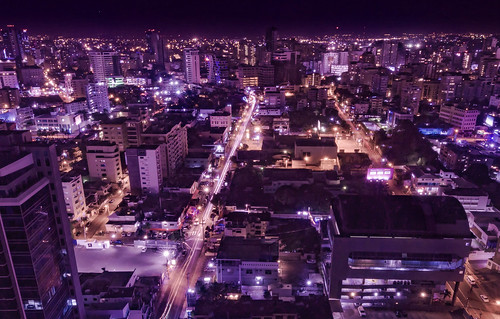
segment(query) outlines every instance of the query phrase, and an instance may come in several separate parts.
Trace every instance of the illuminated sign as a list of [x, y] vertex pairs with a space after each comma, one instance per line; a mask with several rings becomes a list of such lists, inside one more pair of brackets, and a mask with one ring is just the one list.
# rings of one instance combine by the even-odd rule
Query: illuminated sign
[[383, 181], [387, 181], [393, 178], [393, 168], [369, 168], [367, 174], [367, 180]]
[[494, 117], [491, 115], [487, 115], [486, 120], [485, 118], [484, 124], [489, 127], [493, 127], [494, 125]]

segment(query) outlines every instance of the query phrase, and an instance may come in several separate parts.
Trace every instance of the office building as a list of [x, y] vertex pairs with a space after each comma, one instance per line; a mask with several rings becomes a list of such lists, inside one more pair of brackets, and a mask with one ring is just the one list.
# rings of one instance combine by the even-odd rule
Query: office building
[[184, 48], [184, 61], [185, 79], [188, 84], [198, 84], [201, 82], [200, 67], [200, 58], [199, 51], [193, 48]]
[[21, 60], [25, 59], [29, 49], [29, 42], [27, 33], [26, 29], [19, 30], [13, 25], [8, 25], [1, 30], [2, 42], [2, 58], [7, 59], [12, 59]]
[[218, 58], [213, 54], [209, 54], [205, 55], [205, 64], [208, 71], [208, 82], [210, 83], [217, 84], [221, 84], [222, 82], [222, 77], [221, 62], [219, 58]]
[[121, 75], [121, 70], [119, 56], [116, 52], [106, 51], [98, 52], [100, 51], [95, 51], [89, 53], [90, 62], [92, 71], [94, 75], [95, 82], [106, 82], [107, 78]]
[[128, 142], [127, 133], [127, 117], [121, 117], [115, 119], [101, 122], [102, 136], [102, 140], [112, 143], [117, 144], [121, 152], [125, 151], [125, 149], [129, 146]]
[[24, 66], [26, 67], [22, 67], [19, 71], [20, 77], [20, 82], [26, 87], [41, 87], [44, 85], [45, 79], [43, 71], [43, 69], [37, 66]]
[[0, 88], [0, 107], [7, 108], [15, 108], [19, 106], [21, 99], [19, 91], [19, 89], [7, 87], [3, 87], [5, 88]]
[[331, 251], [331, 259], [324, 265], [329, 274], [326, 284], [330, 299], [335, 299], [347, 303], [374, 303], [390, 306], [397, 304], [401, 307], [411, 304], [429, 304], [436, 293], [442, 293], [446, 288], [446, 282], [455, 282], [455, 290], [464, 277], [466, 261], [470, 252], [471, 236], [465, 211], [459, 201], [451, 197], [411, 196], [389, 196], [341, 195], [332, 203], [333, 215], [328, 225], [328, 233]]
[[104, 141], [90, 141], [86, 148], [87, 152], [86, 156], [88, 164], [89, 174], [90, 177], [100, 180], [107, 180], [113, 183], [118, 183], [122, 178], [122, 170], [120, 158], [120, 153], [117, 145], [116, 144]]
[[3, 285], [0, 291], [0, 318], [34, 318], [38, 319], [67, 318], [85, 318], [85, 314], [72, 243], [69, 223], [63, 196], [55, 146], [44, 143], [29, 143], [29, 131], [13, 131], [0, 135], [0, 143], [2, 150], [0, 165], [0, 257], [3, 261], [0, 266]]
[[165, 47], [163, 38], [158, 31], [153, 29], [146, 31], [146, 39], [148, 46], [148, 53], [152, 55], [156, 64], [161, 65], [165, 62]]
[[83, 186], [81, 175], [66, 175], [62, 177], [62, 184], [64, 199], [66, 205], [66, 209], [68, 217], [74, 220], [82, 220], [82, 217], [86, 217], [87, 208]]
[[443, 191], [444, 195], [454, 197], [460, 202], [466, 211], [473, 211], [478, 212], [487, 211], [489, 207], [489, 197], [487, 193], [478, 188], [456, 188]]
[[5, 71], [0, 71], [0, 88], [14, 88], [19, 89], [19, 85], [17, 75], [15, 71], [11, 71], [7, 70]]
[[58, 113], [54, 112], [52, 113], [46, 114], [35, 117], [36, 130], [41, 131], [51, 131], [64, 133], [70, 135], [76, 136], [84, 129], [86, 125], [83, 119], [82, 114], [72, 114]]
[[109, 112], [111, 108], [108, 95], [108, 89], [106, 83], [102, 82], [97, 83], [88, 83], [87, 88], [86, 95], [89, 106], [90, 112], [99, 112], [97, 113]]
[[322, 75], [332, 75], [339, 76], [343, 73], [348, 71], [349, 65], [349, 51], [341, 51], [339, 52], [327, 52], [322, 54], [322, 70], [315, 70], [319, 73], [320, 71]]
[[439, 114], [439, 119], [451, 125], [455, 128], [461, 131], [471, 131], [475, 129], [476, 125], [477, 117], [479, 116], [480, 112], [474, 109], [470, 109], [467, 107], [461, 107], [456, 105], [450, 104], [445, 104], [441, 106]]
[[132, 193], [137, 194], [145, 193], [158, 194], [160, 193], [163, 182], [163, 173], [161, 157], [164, 150], [165, 144], [160, 145], [144, 145], [134, 148], [128, 148], [125, 153], [130, 182], [130, 186]]
[[266, 30], [265, 40], [266, 48], [267, 52], [273, 52], [277, 50], [278, 46], [278, 31], [276, 27], [271, 27]]
[[458, 96], [462, 85], [463, 79], [462, 75], [458, 74], [453, 74], [449, 73], [442, 76], [441, 81], [439, 85], [439, 103], [445, 103], [452, 100]]
[[214, 128], [215, 127], [230, 127], [232, 122], [232, 120], [231, 116], [229, 112], [218, 112], [210, 114], [210, 127]]
[[163, 177], [172, 177], [183, 164], [183, 162], [188, 153], [187, 132], [187, 128], [180, 123], [174, 124], [176, 125], [161, 124], [150, 127], [140, 135], [144, 144], [155, 145], [166, 144], [162, 156], [162, 161]]

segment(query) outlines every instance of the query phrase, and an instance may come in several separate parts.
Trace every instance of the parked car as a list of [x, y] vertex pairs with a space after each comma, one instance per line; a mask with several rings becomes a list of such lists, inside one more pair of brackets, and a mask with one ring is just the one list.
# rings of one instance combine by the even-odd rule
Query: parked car
[[469, 283], [473, 286], [476, 285], [476, 282], [473, 276], [469, 275], [467, 275], [466, 278]]
[[361, 317], [366, 317], [366, 313], [363, 306], [361, 306], [357, 308], [358, 312]]
[[483, 302], [488, 303], [489, 303], [489, 297], [485, 295], [480, 295], [480, 299], [481, 298]]
[[110, 244], [117, 245], [123, 245], [123, 242], [120, 240], [115, 240], [110, 242], [112, 243]]

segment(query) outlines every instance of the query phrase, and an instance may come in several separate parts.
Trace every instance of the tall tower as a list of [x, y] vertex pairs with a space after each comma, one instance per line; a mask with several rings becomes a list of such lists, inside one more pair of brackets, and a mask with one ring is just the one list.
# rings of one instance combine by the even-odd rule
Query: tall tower
[[0, 277], [2, 281], [0, 292], [0, 318], [85, 318], [82, 296], [73, 248], [69, 222], [64, 201], [55, 145], [43, 143], [31, 143], [31, 136], [29, 132], [21, 131], [14, 131], [0, 138], [0, 258]]
[[100, 52], [90, 52], [89, 55], [91, 66], [94, 76], [96, 82], [106, 82], [106, 78], [108, 77], [120, 75], [121, 73], [119, 58], [118, 54], [115, 52], [106, 51]]
[[205, 63], [208, 70], [208, 81], [209, 83], [220, 84], [221, 82], [221, 71], [220, 62], [218, 58], [213, 54], [207, 54], [205, 57]]
[[193, 48], [184, 48], [184, 60], [185, 74], [186, 82], [190, 84], [199, 84], [201, 80], [200, 69], [200, 62], [199, 51]]
[[29, 49], [29, 41], [26, 29], [19, 30], [13, 25], [7, 25], [6, 28], [1, 30], [2, 42], [3, 42], [1, 56], [2, 58], [11, 59], [16, 59], [21, 60], [26, 58], [26, 54]]
[[146, 38], [148, 46], [148, 50], [152, 55], [153, 53], [156, 64], [162, 65], [165, 61], [164, 43], [163, 38], [159, 33], [159, 32], [153, 29], [151, 30], [146, 31]]
[[106, 83], [102, 82], [96, 83], [89, 83], [87, 86], [87, 98], [89, 109], [93, 112], [99, 112], [101, 113], [105, 111], [108, 112], [110, 111], [110, 105], [108, 95], [108, 89]]
[[278, 31], [276, 27], [271, 27], [266, 30], [265, 41], [266, 45], [266, 49], [268, 52], [272, 52], [276, 51], [277, 47], [278, 35]]

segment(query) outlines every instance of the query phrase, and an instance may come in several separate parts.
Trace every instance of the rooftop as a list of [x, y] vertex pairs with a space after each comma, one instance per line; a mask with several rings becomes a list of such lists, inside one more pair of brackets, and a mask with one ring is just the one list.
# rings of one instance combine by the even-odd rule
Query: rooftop
[[245, 239], [238, 237], [224, 237], [221, 242], [218, 254], [216, 259], [237, 259], [245, 261], [277, 262], [279, 255], [279, 244], [277, 240], [268, 241], [270, 240], [252, 239]]
[[452, 189], [444, 191], [444, 194], [451, 196], [488, 196], [488, 194], [480, 189], [476, 188], [455, 188], [457, 189]]
[[102, 292], [107, 292], [109, 288], [121, 288], [126, 287], [127, 283], [129, 282], [135, 271], [112, 271], [112, 272], [104, 270], [102, 273], [80, 273], [79, 275], [83, 294], [98, 294]]
[[319, 139], [313, 138], [299, 138], [295, 140], [295, 145], [298, 146], [320, 147], [336, 147], [335, 139], [333, 138], [317, 138]]
[[311, 169], [291, 169], [269, 168], [264, 169], [264, 177], [270, 179], [271, 181], [286, 180], [307, 180], [313, 178]]
[[362, 195], [340, 195], [338, 199], [332, 201], [335, 220], [339, 230], [340, 236], [386, 236], [432, 238], [467, 238], [471, 236], [468, 225], [466, 213], [458, 200], [453, 197], [421, 196], [384, 196]]

